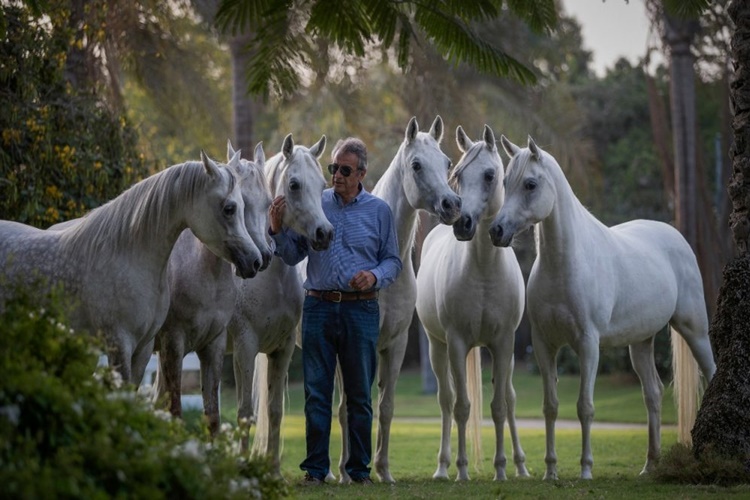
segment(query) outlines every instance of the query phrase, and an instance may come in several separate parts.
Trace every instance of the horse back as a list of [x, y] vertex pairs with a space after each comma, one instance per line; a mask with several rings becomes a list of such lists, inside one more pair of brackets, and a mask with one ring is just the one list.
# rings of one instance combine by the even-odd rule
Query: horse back
[[585, 330], [598, 335], [602, 345], [625, 345], [651, 337], [669, 322], [679, 307], [686, 302], [695, 305], [703, 295], [700, 274], [694, 254], [678, 230], [665, 223], [647, 220], [635, 220], [612, 227], [601, 233], [601, 237], [588, 240], [586, 246], [568, 250], [572, 264], [567, 263], [556, 268], [544, 259], [537, 259], [529, 279], [528, 290], [529, 312], [532, 322], [547, 330], [565, 331], [568, 342]]

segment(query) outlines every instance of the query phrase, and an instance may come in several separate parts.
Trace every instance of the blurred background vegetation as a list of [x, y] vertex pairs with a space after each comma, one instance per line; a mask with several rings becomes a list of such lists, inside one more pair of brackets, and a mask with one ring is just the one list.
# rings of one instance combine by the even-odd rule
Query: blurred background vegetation
[[[456, 162], [459, 157], [452, 132], [460, 123], [473, 138], [485, 124], [519, 144], [529, 135], [558, 159], [582, 202], [607, 226], [638, 217], [674, 222], [674, 163], [671, 132], [669, 67], [650, 65], [652, 54], [667, 52], [666, 42], [655, 41], [637, 65], [621, 58], [600, 77], [593, 71], [591, 54], [583, 48], [580, 24], [557, 7], [560, 17], [555, 30], [538, 32], [510, 13], [474, 27], [483, 37], [526, 65], [537, 78], [533, 85], [485, 74], [464, 65], [450, 64], [427, 43], [417, 43], [409, 55], [407, 71], [401, 69], [394, 51], [373, 44], [361, 58], [308, 34], [304, 62], [297, 68], [300, 85], [290, 93], [271, 88], [263, 98], [248, 95], [247, 61], [253, 54], [245, 49], [250, 33], [224, 33], [215, 27], [219, 0], [53, 0], [1, 3], [0, 30], [0, 217], [42, 227], [78, 216], [116, 196], [131, 184], [169, 165], [198, 158], [200, 148], [223, 160], [227, 137], [247, 154], [261, 140], [268, 158], [278, 151], [285, 135], [292, 132], [296, 142], [310, 145], [324, 134], [332, 141], [347, 135], [361, 136], [371, 150], [367, 188], [372, 188], [395, 154], [410, 116], [415, 116], [424, 130], [439, 113], [448, 127], [442, 149]], [[729, 210], [725, 189], [729, 173], [728, 47], [726, 0], [717, 0], [702, 18], [693, 49], [695, 64], [698, 194], [694, 203], [699, 213], [700, 263], [706, 282], [707, 307], [713, 312], [722, 269], [733, 250], [726, 223]], [[602, 355], [602, 371], [630, 371], [627, 351], [621, 349]], [[528, 328], [524, 323], [517, 336], [516, 357], [533, 369]], [[657, 362], [662, 375], [669, 373], [669, 340], [664, 332], [657, 337]], [[655, 32], [666, 41], [661, 1], [646, 0]], [[419, 366], [419, 328], [414, 327], [405, 368]], [[534, 257], [532, 238], [516, 248], [526, 273]], [[578, 366], [571, 351], [561, 353], [560, 370], [574, 372]]]

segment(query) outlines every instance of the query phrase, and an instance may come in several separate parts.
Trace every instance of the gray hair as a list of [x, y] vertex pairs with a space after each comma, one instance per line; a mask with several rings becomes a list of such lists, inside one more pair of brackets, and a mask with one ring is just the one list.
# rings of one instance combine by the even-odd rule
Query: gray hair
[[367, 149], [365, 143], [360, 139], [353, 137], [349, 137], [347, 138], [338, 140], [332, 151], [332, 161], [334, 161], [337, 156], [342, 153], [350, 153], [356, 155], [358, 160], [357, 170], [367, 170]]

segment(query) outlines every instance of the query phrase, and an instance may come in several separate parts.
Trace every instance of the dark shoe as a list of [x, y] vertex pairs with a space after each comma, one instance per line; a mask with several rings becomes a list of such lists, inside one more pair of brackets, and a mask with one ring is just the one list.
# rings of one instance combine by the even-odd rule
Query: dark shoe
[[319, 486], [324, 484], [324, 480], [316, 478], [308, 473], [306, 473], [304, 477], [298, 484], [301, 486]]
[[370, 477], [366, 476], [361, 478], [351, 480], [356, 484], [358, 484], [364, 486], [369, 486], [374, 484]]

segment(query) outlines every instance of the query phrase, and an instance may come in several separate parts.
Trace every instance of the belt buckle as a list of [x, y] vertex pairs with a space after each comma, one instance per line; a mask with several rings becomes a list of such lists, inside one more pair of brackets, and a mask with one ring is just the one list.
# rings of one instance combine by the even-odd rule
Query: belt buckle
[[338, 295], [337, 299], [332, 299], [329, 301], [336, 303], [340, 303], [342, 300], [343, 295], [341, 291], [337, 290], [333, 290], [328, 292], [330, 294], [338, 294]]

